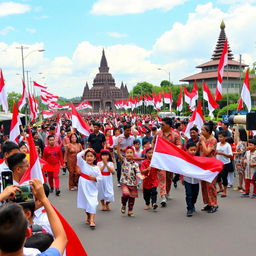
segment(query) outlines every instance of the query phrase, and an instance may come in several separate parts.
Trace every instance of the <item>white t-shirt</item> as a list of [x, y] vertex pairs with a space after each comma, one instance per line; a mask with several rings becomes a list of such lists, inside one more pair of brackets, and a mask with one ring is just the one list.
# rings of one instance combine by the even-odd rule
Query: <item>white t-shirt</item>
[[[216, 151], [218, 151], [232, 156], [233, 155], [232, 150], [232, 149], [229, 143], [226, 142], [224, 145], [221, 145], [220, 141], [219, 143], [218, 141]], [[227, 157], [222, 155], [216, 154], [216, 159], [220, 160], [221, 161], [225, 164], [227, 164], [231, 162], [231, 159]]]

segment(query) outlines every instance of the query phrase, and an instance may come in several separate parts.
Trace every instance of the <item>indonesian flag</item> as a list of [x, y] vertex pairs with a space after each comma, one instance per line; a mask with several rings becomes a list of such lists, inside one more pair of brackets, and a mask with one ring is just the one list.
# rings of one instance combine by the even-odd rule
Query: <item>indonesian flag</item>
[[189, 121], [189, 122], [186, 127], [184, 134], [188, 137], [190, 137], [190, 129], [195, 126], [198, 128], [200, 134], [202, 126], [204, 125], [204, 118], [201, 103], [199, 100], [197, 108], [194, 111]]
[[72, 112], [72, 124], [73, 128], [76, 128], [80, 133], [84, 135], [89, 136], [90, 132], [90, 128], [89, 126], [83, 119], [73, 105], [71, 106]]
[[[35, 178], [39, 179], [43, 184], [44, 182], [44, 178], [42, 172], [38, 155], [36, 151], [35, 145], [32, 136], [31, 131], [29, 128], [29, 133], [28, 142], [30, 150], [30, 167], [24, 174], [19, 184], [23, 184], [25, 181], [26, 183], [30, 180]], [[83, 256], [87, 256], [87, 255], [79, 239], [76, 234], [72, 228], [60, 213], [54, 208], [55, 211], [60, 219], [61, 222], [64, 228], [66, 235], [67, 235], [68, 243], [66, 247], [66, 256], [77, 256], [75, 255]]]
[[17, 145], [19, 141], [18, 142], [18, 137], [20, 133], [20, 128], [18, 127], [22, 124], [21, 123], [19, 116], [18, 109], [16, 105], [16, 103], [14, 103], [13, 106], [12, 123], [11, 121], [10, 133], [9, 138], [10, 136], [10, 141], [12, 141], [16, 143]]
[[180, 92], [177, 102], [177, 111], [182, 111], [183, 107], [183, 102], [182, 91], [182, 87], [180, 87]]
[[208, 103], [209, 116], [212, 118], [214, 117], [213, 112], [215, 109], [219, 107], [218, 103], [215, 101], [211, 93], [207, 84], [203, 81], [202, 86], [203, 84], [203, 99], [207, 101]]
[[45, 86], [43, 86], [34, 81], [33, 82], [34, 87], [46, 90], [48, 88]]
[[31, 131], [29, 128], [29, 135], [27, 139], [29, 147], [30, 153], [30, 167], [24, 174], [22, 178], [19, 183], [20, 185], [32, 179], [36, 178], [40, 180], [41, 180], [42, 183], [44, 183], [44, 179], [40, 164], [39, 156], [38, 156], [34, 142]]
[[34, 100], [33, 95], [32, 97], [30, 93], [28, 93], [29, 102], [30, 112], [31, 121], [34, 121], [37, 117], [36, 102]]
[[23, 90], [22, 95], [18, 102], [18, 109], [21, 110], [22, 108], [26, 103], [26, 98], [28, 98], [28, 96], [25, 83], [22, 79]]
[[160, 137], [157, 137], [153, 155], [151, 162], [151, 166], [158, 169], [177, 173], [185, 176], [202, 180], [206, 181], [211, 183], [223, 168], [223, 163], [215, 158], [203, 157], [192, 156], [187, 153], [170, 142]]
[[238, 105], [237, 110], [242, 110], [243, 108], [243, 101], [241, 97], [240, 97], [238, 101]]
[[44, 119], [50, 118], [54, 115], [54, 111], [49, 111], [43, 110], [42, 113]]
[[169, 107], [171, 113], [172, 110], [173, 99], [172, 96], [172, 92], [171, 90], [169, 96], [170, 94], [170, 100]]
[[0, 77], [0, 105], [2, 105], [3, 110], [6, 112], [8, 112], [8, 105], [7, 96], [5, 84], [3, 75], [2, 70], [1, 68]]
[[215, 100], [217, 101], [221, 99], [222, 99], [222, 86], [223, 78], [224, 68], [228, 63], [228, 42], [226, 39], [224, 46], [222, 54], [219, 62], [218, 69], [218, 77], [216, 89], [215, 96]]
[[164, 92], [164, 103], [166, 104], [170, 104], [170, 99], [171, 101], [170, 97], [170, 93], [169, 95], [167, 92]]
[[246, 74], [244, 80], [243, 87], [241, 93], [241, 97], [243, 101], [247, 107], [249, 113], [251, 110], [251, 101], [250, 86], [249, 73], [249, 69], [247, 69]]

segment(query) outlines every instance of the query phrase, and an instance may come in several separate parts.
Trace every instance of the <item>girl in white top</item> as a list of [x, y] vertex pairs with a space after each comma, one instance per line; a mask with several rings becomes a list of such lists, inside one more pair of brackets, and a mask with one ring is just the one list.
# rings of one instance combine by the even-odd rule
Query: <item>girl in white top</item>
[[100, 169], [102, 175], [102, 179], [98, 184], [98, 198], [101, 202], [102, 207], [101, 210], [104, 211], [109, 211], [110, 209], [109, 204], [114, 201], [114, 194], [112, 176], [115, 172], [111, 154], [109, 150], [107, 149], [103, 149], [102, 148], [100, 157], [102, 161], [98, 162], [98, 164], [97, 164]]
[[90, 225], [92, 229], [96, 227], [95, 222], [96, 209], [98, 204], [98, 190], [97, 183], [102, 180], [102, 176], [99, 168], [96, 164], [96, 152], [91, 148], [86, 149], [77, 154], [77, 165], [80, 169], [80, 176], [78, 184], [78, 188], [77, 207], [85, 210], [87, 217], [86, 224]]
[[[227, 195], [227, 191], [228, 181], [227, 179], [229, 170], [231, 167], [231, 159], [233, 155], [231, 146], [230, 144], [226, 142], [227, 134], [227, 132], [225, 131], [220, 131], [218, 135], [219, 142], [217, 143], [216, 152], [216, 159], [217, 159], [223, 162], [223, 170], [218, 174], [217, 181], [219, 185], [219, 191], [217, 191], [217, 193], [222, 192], [221, 198], [222, 197], [226, 197]], [[222, 184], [224, 186], [224, 190], [222, 186]]]

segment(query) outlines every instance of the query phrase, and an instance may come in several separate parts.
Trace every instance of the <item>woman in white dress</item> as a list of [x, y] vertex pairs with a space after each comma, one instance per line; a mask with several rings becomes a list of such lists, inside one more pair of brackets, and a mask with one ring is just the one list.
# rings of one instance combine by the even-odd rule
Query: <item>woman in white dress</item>
[[101, 210], [104, 211], [109, 211], [110, 209], [109, 204], [114, 201], [114, 194], [112, 176], [115, 172], [111, 154], [109, 150], [107, 149], [103, 149], [102, 148], [100, 157], [102, 161], [98, 162], [98, 164], [97, 164], [100, 169], [102, 175], [102, 179], [98, 184], [98, 198], [101, 202], [102, 207]]
[[77, 165], [80, 169], [80, 176], [78, 184], [78, 188], [77, 207], [85, 210], [87, 217], [86, 224], [90, 225], [92, 229], [96, 227], [95, 222], [96, 209], [98, 204], [98, 189], [97, 184], [102, 178], [102, 176], [99, 168], [96, 164], [96, 152], [91, 148], [89, 148], [77, 154]]

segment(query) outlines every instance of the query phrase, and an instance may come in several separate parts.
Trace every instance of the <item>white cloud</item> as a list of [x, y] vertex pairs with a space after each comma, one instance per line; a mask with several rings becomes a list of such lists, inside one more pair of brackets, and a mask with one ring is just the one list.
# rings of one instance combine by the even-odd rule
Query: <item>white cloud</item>
[[11, 26], [8, 26], [0, 30], [0, 35], [3, 36], [7, 35], [9, 32], [15, 31], [15, 28]]
[[110, 37], [117, 38], [124, 38], [128, 36], [128, 35], [124, 33], [113, 32], [109, 32], [107, 33]]
[[37, 32], [37, 30], [33, 28], [26, 28], [26, 32], [33, 34]]
[[11, 15], [18, 14], [22, 14], [30, 11], [31, 9], [29, 5], [23, 4], [13, 2], [9, 1], [11, 2], [4, 2], [0, 3], [0, 17]]
[[143, 12], [155, 9], [169, 10], [175, 7], [176, 6], [184, 4], [187, 0], [128, 0], [130, 1], [124, 0], [98, 0], [93, 6], [91, 11], [93, 14], [100, 15], [117, 15], [132, 14], [143, 13]]

